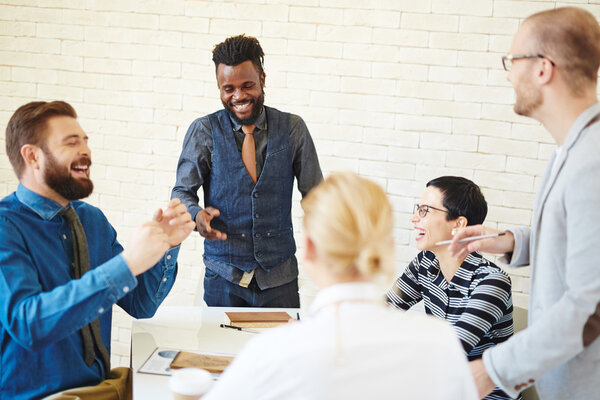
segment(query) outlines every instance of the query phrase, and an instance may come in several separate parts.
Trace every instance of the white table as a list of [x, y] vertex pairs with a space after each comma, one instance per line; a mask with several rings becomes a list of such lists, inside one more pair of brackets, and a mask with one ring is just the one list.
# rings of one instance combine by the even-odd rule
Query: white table
[[218, 324], [230, 322], [224, 312], [231, 311], [286, 311], [292, 316], [296, 316], [297, 309], [201, 307], [161, 307], [153, 318], [144, 320], [134, 320], [132, 326], [131, 349], [131, 366], [133, 370], [133, 394], [134, 400], [154, 399], [171, 399], [171, 394], [168, 387], [168, 376], [144, 374], [137, 371], [157, 347], [181, 350], [238, 354], [249, 339], [256, 334], [231, 329], [221, 328]]

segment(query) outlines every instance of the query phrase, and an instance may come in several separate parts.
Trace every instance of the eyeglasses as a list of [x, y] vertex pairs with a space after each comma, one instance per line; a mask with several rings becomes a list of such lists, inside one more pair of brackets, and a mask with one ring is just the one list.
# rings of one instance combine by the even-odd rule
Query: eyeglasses
[[428, 205], [422, 205], [416, 204], [414, 205], [413, 214], [414, 214], [418, 212], [419, 217], [424, 218], [425, 218], [428, 213], [429, 213], [431, 209], [443, 212], [448, 213], [448, 211]]
[[547, 59], [555, 67], [555, 63], [547, 57], [543, 55], [534, 53], [530, 53], [528, 54], [514, 55], [508, 54], [502, 57], [502, 61], [503, 67], [508, 73], [511, 69], [514, 61], [522, 59], [537, 58]]

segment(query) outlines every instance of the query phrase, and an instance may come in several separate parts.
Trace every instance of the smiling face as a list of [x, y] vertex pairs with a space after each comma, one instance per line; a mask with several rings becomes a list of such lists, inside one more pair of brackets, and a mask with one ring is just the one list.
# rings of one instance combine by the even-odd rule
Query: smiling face
[[219, 64], [217, 68], [217, 81], [220, 92], [221, 101], [225, 108], [234, 119], [243, 125], [253, 125], [257, 118], [261, 113], [264, 102], [264, 89], [265, 75], [258, 72], [252, 61], [248, 60], [234, 66], [231, 66], [223, 64]]
[[[452, 238], [452, 230], [460, 225], [459, 219], [447, 221], [447, 213], [430, 208], [425, 217], [421, 217], [418, 211], [413, 214], [411, 218], [416, 235], [416, 244], [418, 249], [422, 251], [426, 250], [433, 251], [439, 247], [434, 243]], [[428, 205], [442, 210], [446, 210], [443, 204], [443, 194], [439, 189], [433, 186], [427, 186], [419, 202], [419, 206]]]
[[61, 198], [69, 201], [84, 198], [90, 195], [93, 189], [93, 184], [89, 177], [91, 162], [91, 152], [87, 144], [88, 138], [75, 118], [64, 116], [58, 116], [49, 118], [46, 124], [46, 139], [41, 147], [42, 155], [42, 170], [44, 183]]

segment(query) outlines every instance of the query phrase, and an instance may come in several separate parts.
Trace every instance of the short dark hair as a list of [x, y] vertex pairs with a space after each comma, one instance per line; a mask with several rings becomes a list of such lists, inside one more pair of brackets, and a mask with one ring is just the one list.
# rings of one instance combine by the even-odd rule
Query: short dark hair
[[249, 60], [253, 63], [260, 75], [264, 73], [263, 65], [264, 61], [264, 53], [258, 40], [255, 37], [242, 35], [234, 36], [228, 38], [214, 47], [212, 59], [215, 65], [216, 70], [219, 64], [224, 64], [230, 66], [235, 66]]
[[447, 220], [453, 220], [462, 216], [467, 219], [467, 225], [475, 225], [483, 223], [487, 214], [487, 203], [478, 185], [466, 178], [454, 176], [443, 176], [429, 181], [425, 187], [434, 186], [442, 192], [443, 200], [443, 205], [448, 211], [447, 216]]
[[43, 134], [46, 127], [47, 120], [54, 116], [68, 116], [73, 118], [77, 118], [77, 114], [71, 105], [63, 101], [55, 101], [49, 102], [40, 101], [28, 103], [18, 108], [11, 117], [6, 128], [6, 152], [13, 168], [18, 178], [20, 178], [25, 167], [25, 163], [21, 155], [21, 147], [26, 144], [43, 145], [45, 138]]

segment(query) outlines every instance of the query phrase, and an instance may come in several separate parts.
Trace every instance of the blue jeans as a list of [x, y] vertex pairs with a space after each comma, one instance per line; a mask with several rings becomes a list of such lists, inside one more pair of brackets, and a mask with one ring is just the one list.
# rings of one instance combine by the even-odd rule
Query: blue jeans
[[254, 277], [247, 288], [231, 283], [214, 272], [206, 268], [204, 280], [204, 299], [208, 306], [235, 307], [259, 307], [282, 308], [299, 308], [298, 282], [297, 278], [290, 282], [280, 286], [263, 290], [259, 288]]

